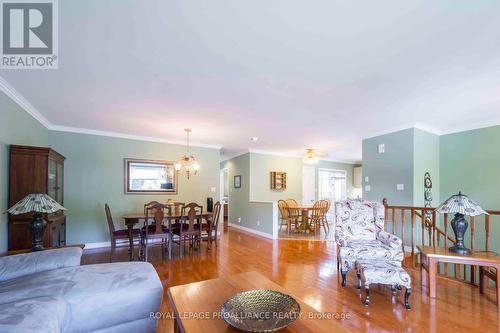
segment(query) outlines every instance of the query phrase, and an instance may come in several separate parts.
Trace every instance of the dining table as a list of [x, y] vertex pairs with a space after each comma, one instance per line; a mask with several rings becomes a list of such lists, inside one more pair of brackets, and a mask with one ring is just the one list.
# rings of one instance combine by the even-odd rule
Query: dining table
[[[121, 216], [127, 228], [129, 241], [129, 258], [131, 262], [133, 259], [133, 255], [134, 243], [132, 233], [133, 235], [133, 230], [136, 225], [144, 222], [145, 217], [144, 213], [134, 213]], [[212, 222], [213, 212], [204, 212], [196, 214], [196, 217], [199, 221], [204, 220], [208, 223], [208, 243], [207, 247], [210, 249], [211, 242], [212, 226]], [[164, 217], [163, 222], [167, 224], [172, 221], [179, 221], [182, 217], [182, 211], [180, 207], [169, 210]], [[153, 220], [153, 217], [150, 217], [150, 220]]]
[[292, 212], [294, 210], [298, 212], [300, 212], [300, 222], [299, 229], [298, 227], [299, 232], [305, 232], [307, 231], [314, 232], [314, 231], [311, 227], [308, 222], [308, 217], [312, 211], [319, 209], [312, 206], [304, 205], [302, 206], [291, 207], [289, 208]]

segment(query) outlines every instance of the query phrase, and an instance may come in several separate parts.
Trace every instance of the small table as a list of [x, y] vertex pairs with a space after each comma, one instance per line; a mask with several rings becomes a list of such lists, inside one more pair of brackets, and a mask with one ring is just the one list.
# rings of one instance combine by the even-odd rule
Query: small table
[[[134, 243], [132, 235], [132, 231], [135, 225], [139, 223], [144, 221], [144, 214], [137, 213], [135, 214], [129, 214], [122, 216], [128, 230], [129, 244], [129, 252], [130, 260], [132, 260]], [[211, 221], [213, 214], [212, 212], [205, 212], [202, 214], [197, 214], [196, 217], [198, 219], [204, 219], [208, 222], [209, 230], [208, 248], [210, 248], [212, 228], [211, 230]], [[164, 222], [168, 222], [170, 220], [179, 220], [182, 218], [181, 209], [173, 209], [170, 215], [165, 215]]]
[[[436, 298], [436, 286], [437, 264], [441, 262], [442, 263], [463, 264], [467, 265], [480, 266], [480, 272], [484, 272], [482, 267], [492, 267], [496, 269], [496, 283], [497, 305], [500, 309], [500, 290], [499, 286], [500, 282], [500, 256], [492, 253], [477, 252], [467, 256], [462, 255], [451, 252], [446, 248], [438, 247], [422, 246], [418, 245], [417, 247], [421, 254], [421, 267], [422, 287], [426, 286], [428, 281], [429, 287], [429, 294], [430, 298]], [[480, 274], [481, 277], [479, 282], [480, 286], [480, 293], [484, 292], [485, 279], [484, 274]]]
[[[175, 319], [174, 328], [174, 333], [201, 333], [240, 332], [239, 330], [232, 328], [218, 315], [222, 304], [230, 297], [239, 292], [257, 289], [268, 289], [290, 294], [278, 285], [257, 272], [249, 272], [178, 286], [169, 288], [167, 293], [174, 312]], [[279, 331], [283, 333], [288, 332], [314, 333], [349, 332], [338, 319], [325, 319], [319, 312], [295, 297], [301, 308], [301, 316], [287, 328]]]

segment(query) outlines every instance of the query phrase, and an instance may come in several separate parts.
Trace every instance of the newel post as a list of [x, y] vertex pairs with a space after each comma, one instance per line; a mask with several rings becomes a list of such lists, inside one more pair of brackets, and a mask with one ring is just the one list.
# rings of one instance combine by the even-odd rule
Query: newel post
[[388, 202], [387, 198], [383, 198], [382, 202], [384, 206], [384, 231], [387, 230], [388, 211]]

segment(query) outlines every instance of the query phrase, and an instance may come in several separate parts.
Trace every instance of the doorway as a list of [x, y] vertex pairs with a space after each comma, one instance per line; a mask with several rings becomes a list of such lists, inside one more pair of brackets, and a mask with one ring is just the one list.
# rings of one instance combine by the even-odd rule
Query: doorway
[[315, 202], [316, 198], [316, 171], [314, 166], [303, 166], [302, 189], [302, 201], [303, 205], [307, 206], [311, 205]]
[[345, 170], [325, 169], [319, 169], [318, 176], [319, 180], [318, 185], [319, 190], [318, 197], [320, 200], [324, 199], [329, 200], [332, 204], [330, 209], [328, 213], [328, 221], [334, 221], [334, 206], [335, 202], [346, 199], [347, 195], [347, 174]]

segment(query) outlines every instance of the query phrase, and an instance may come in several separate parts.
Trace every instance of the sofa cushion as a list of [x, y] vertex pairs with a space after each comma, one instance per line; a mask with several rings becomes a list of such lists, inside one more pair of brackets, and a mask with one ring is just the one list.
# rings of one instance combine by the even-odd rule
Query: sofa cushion
[[153, 266], [149, 263], [137, 262], [88, 265], [60, 269], [22, 277], [17, 279], [0, 283], [1, 303], [9, 302], [43, 296], [61, 297], [69, 304], [69, 322], [67, 332], [87, 332], [97, 330], [140, 319], [149, 318], [149, 313], [159, 310], [163, 294], [161, 282]]
[[67, 320], [69, 311], [67, 303], [63, 299], [50, 297], [39, 297], [29, 299], [16, 301], [4, 304], [0, 304], [0, 332], [5, 333], [38, 333], [42, 332], [47, 333], [64, 333], [67, 326]]

